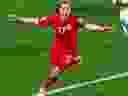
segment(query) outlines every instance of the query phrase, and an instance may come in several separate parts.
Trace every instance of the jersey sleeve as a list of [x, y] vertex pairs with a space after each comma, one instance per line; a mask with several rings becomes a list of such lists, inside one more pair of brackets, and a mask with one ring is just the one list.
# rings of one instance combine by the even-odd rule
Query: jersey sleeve
[[34, 22], [32, 22], [36, 25], [46, 28], [48, 27], [49, 19], [49, 17], [47, 16], [43, 16], [45, 17], [36, 18]]

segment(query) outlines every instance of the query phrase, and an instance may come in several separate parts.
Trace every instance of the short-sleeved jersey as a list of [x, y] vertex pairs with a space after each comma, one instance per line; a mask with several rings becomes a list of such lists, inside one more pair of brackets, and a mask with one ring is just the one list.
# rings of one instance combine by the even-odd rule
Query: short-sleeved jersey
[[36, 19], [38, 20], [34, 22], [34, 24], [39, 25], [41, 27], [48, 27], [48, 24], [51, 24], [55, 33], [53, 39], [54, 37], [53, 42], [53, 47], [62, 48], [76, 48], [77, 46], [77, 28], [78, 30], [77, 21], [77, 17], [73, 16], [68, 16], [66, 24], [64, 24], [61, 20], [60, 16], [49, 16], [45, 17], [41, 17], [40, 19]]

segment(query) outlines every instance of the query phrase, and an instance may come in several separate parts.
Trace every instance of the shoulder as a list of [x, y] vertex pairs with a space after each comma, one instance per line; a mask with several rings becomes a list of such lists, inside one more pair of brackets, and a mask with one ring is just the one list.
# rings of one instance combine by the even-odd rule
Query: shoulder
[[69, 16], [70, 20], [71, 19], [77, 20], [78, 18], [78, 16]]
[[55, 19], [55, 16], [42, 16], [40, 17], [39, 18], [39, 19], [45, 21], [43, 20]]
[[47, 16], [51, 19], [55, 19], [59, 17], [55, 15], [54, 15], [52, 16]]
[[70, 22], [78, 22], [78, 17], [76, 16], [69, 16], [68, 18]]
[[54, 22], [58, 20], [59, 18], [60, 17], [55, 15], [53, 16], [48, 16], [50, 22]]

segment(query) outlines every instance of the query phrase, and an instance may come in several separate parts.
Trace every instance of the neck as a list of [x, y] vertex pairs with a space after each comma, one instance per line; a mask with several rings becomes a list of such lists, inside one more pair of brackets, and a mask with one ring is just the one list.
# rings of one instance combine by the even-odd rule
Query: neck
[[62, 20], [66, 20], [67, 18], [67, 16], [60, 16]]

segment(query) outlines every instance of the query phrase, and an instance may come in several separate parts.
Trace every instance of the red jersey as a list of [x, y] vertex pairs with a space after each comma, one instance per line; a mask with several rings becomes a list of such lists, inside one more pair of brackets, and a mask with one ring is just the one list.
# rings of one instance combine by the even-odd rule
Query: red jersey
[[51, 64], [57, 65], [63, 72], [64, 68], [64, 65], [69, 63], [70, 62], [72, 58], [71, 57], [74, 52], [73, 53], [72, 48], [73, 50], [77, 48], [77, 27], [78, 29], [77, 22], [77, 18], [74, 16], [69, 16], [67, 19], [65, 26], [61, 20], [60, 16], [49, 16], [47, 17], [43, 17], [34, 22], [34, 24], [36, 24], [40, 26], [41, 27], [48, 27], [49, 22], [52, 26], [55, 33], [54, 32], [53, 42], [52, 40], [51, 56]]
[[[67, 21], [64, 27], [62, 20], [61, 22], [61, 20], [60, 16], [49, 16], [45, 17], [42, 17], [35, 22], [33, 23], [39, 25], [41, 27], [48, 27], [49, 22], [51, 24], [53, 28], [55, 33], [53, 39], [54, 37], [53, 42], [53, 48], [67, 48], [65, 49], [70, 48], [76, 48], [77, 46], [77, 28], [78, 30], [77, 21], [77, 17], [75, 16], [68, 16]], [[66, 30], [63, 28], [66, 27]]]

